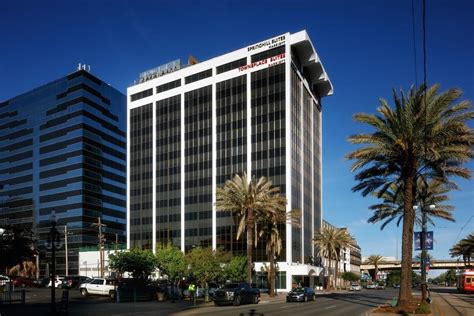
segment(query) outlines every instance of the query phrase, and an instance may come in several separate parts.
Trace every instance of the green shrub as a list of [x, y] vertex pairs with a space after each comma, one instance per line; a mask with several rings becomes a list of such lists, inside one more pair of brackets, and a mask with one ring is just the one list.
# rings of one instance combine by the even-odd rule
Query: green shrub
[[418, 309], [414, 312], [417, 314], [429, 314], [431, 312], [430, 309], [430, 305], [428, 303], [424, 302], [417, 308]]

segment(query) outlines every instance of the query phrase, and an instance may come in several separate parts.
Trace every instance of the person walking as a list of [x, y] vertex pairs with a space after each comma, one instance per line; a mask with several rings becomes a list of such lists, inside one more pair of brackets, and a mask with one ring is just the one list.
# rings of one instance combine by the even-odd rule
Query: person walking
[[194, 283], [195, 282], [191, 282], [189, 285], [188, 289], [190, 296], [190, 297], [195, 304], [195, 295], [196, 287]]

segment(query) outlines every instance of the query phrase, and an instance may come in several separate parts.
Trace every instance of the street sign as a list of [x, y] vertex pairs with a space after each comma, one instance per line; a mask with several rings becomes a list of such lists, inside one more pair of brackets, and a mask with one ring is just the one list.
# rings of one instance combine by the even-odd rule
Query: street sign
[[[433, 231], [428, 231], [426, 232], [425, 245], [425, 249], [428, 250], [433, 250]], [[422, 232], [414, 232], [414, 245], [415, 249], [413, 250], [422, 250], [421, 243]]]

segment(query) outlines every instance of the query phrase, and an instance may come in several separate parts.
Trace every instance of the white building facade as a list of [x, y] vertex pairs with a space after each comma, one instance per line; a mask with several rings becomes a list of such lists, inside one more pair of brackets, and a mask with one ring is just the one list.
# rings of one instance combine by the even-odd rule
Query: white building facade
[[[137, 83], [128, 88], [127, 156], [128, 160], [127, 215], [127, 246], [155, 249], [157, 244], [170, 241], [185, 252], [196, 246], [219, 248], [238, 254], [246, 254], [246, 239], [236, 240], [236, 228], [231, 215], [215, 211], [216, 190], [235, 174], [244, 172], [255, 177], [267, 176], [285, 195], [288, 201], [287, 211], [299, 208], [302, 212], [301, 227], [281, 226], [284, 249], [277, 259], [279, 272], [277, 286], [282, 289], [288, 289], [301, 278], [310, 285], [322, 269], [312, 265], [316, 253], [311, 239], [322, 226], [322, 143], [321, 98], [332, 94], [332, 85], [306, 31], [286, 33], [200, 63], [192, 59], [185, 67], [177, 60], [141, 74]], [[265, 270], [265, 246], [262, 241], [254, 251], [255, 268], [257, 272]]]

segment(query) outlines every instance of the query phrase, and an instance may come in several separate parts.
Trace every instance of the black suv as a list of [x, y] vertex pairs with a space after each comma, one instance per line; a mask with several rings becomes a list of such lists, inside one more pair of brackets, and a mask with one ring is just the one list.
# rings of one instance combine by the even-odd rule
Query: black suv
[[65, 276], [62, 282], [61, 287], [67, 289], [75, 288], [75, 289], [79, 288], [79, 287], [82, 283], [86, 283], [91, 281], [92, 279], [88, 277], [84, 276]]

